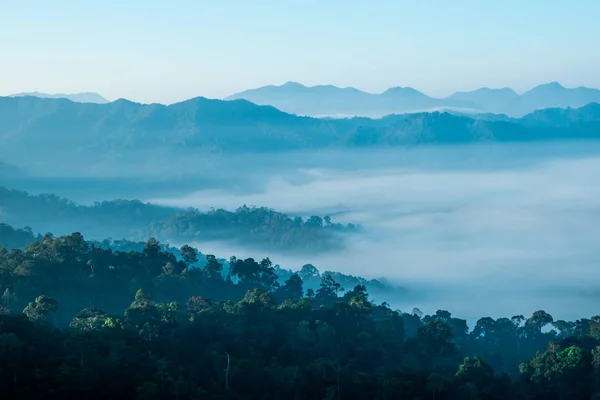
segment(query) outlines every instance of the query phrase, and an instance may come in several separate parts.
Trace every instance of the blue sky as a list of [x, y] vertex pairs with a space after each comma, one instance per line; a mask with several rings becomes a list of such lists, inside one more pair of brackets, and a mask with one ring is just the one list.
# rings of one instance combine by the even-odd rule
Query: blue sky
[[393, 86], [410, 86], [434, 96], [444, 96], [458, 90], [470, 90], [480, 87], [512, 87], [519, 92], [541, 83], [557, 81], [568, 87], [579, 86], [600, 87], [600, 1], [594, 0], [353, 0], [178, 0], [167, 1], [137, 0], [37, 0], [0, 0], [0, 96], [22, 91], [65, 92], [97, 91], [110, 99], [123, 97], [142, 102], [173, 102], [200, 95], [219, 98], [248, 88], [294, 81], [309, 85], [326, 84], [355, 87], [374, 93]]

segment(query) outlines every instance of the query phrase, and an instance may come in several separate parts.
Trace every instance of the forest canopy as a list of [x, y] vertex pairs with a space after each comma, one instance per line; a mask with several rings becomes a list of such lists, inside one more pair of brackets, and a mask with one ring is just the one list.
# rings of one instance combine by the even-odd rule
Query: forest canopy
[[334, 223], [329, 216], [292, 217], [265, 207], [249, 207], [244, 205], [233, 211], [212, 209], [205, 212], [195, 209], [181, 209], [150, 204], [135, 200], [117, 200], [97, 202], [92, 206], [79, 205], [65, 198], [49, 194], [31, 195], [25, 192], [0, 187], [0, 220], [14, 226], [27, 226], [42, 234], [49, 232], [68, 234], [76, 231], [84, 233], [86, 237], [102, 240], [108, 237], [144, 240], [150, 236], [166, 241], [187, 242], [213, 240], [230, 241], [240, 245], [257, 245], [267, 250], [306, 251], [312, 252], [344, 248], [343, 234], [355, 232], [360, 228], [352, 224]]
[[[152, 237], [138, 250], [135, 242], [117, 244], [125, 251], [110, 249], [112, 242], [90, 243], [77, 232], [64, 237], [40, 236], [22, 248], [0, 249], [0, 391], [11, 398], [145, 398], [190, 399], [203, 398], [260, 399], [366, 399], [415, 398], [460, 399], [589, 399], [600, 392], [600, 315], [573, 321], [556, 320], [542, 309], [527, 317], [519, 315], [495, 319], [483, 316], [473, 327], [444, 309], [427, 316], [419, 310], [401, 311], [373, 301], [365, 284], [343, 288], [337, 278], [352, 280], [342, 274], [321, 272], [309, 264], [294, 272], [275, 267], [268, 257], [261, 260], [230, 258], [226, 272], [220, 260], [209, 254], [199, 268], [199, 253], [189, 245], [181, 246], [177, 256]], [[33, 233], [1, 225], [2, 233], [10, 232], [16, 242]], [[304, 284], [318, 278], [316, 291]]]

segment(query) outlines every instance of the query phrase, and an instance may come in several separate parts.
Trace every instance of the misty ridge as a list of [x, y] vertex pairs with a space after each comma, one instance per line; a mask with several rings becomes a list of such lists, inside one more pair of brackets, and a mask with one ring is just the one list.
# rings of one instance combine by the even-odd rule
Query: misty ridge
[[[370, 279], [383, 277], [406, 289], [397, 294], [375, 295], [376, 300], [386, 301], [404, 311], [417, 306], [426, 312], [433, 312], [442, 304], [470, 322], [480, 316], [482, 306], [491, 317], [544, 309], [563, 319], [592, 313], [598, 296], [593, 281], [597, 253], [595, 224], [589, 224], [599, 216], [595, 199], [600, 186], [596, 179], [598, 142], [557, 141], [521, 143], [486, 143], [457, 146], [425, 146], [378, 149], [353, 149], [275, 154], [261, 153], [219, 157], [222, 161], [213, 168], [205, 168], [200, 160], [171, 158], [169, 169], [178, 163], [188, 174], [154, 181], [152, 172], [117, 180], [118, 172], [136, 168], [137, 159], [113, 167], [113, 178], [80, 177], [85, 164], [67, 165], [78, 178], [63, 184], [49, 174], [44, 178], [3, 179], [3, 185], [9, 188], [17, 186], [34, 194], [3, 190], [3, 198], [10, 198], [1, 219], [18, 229], [29, 225], [35, 233], [65, 234], [78, 230], [91, 240], [115, 239], [146, 240], [150, 234], [176, 247], [188, 243], [204, 253], [226, 258], [232, 254], [259, 259], [268, 256], [283, 268], [294, 270], [309, 262], [321, 270], [337, 271]], [[360, 225], [360, 230], [336, 229], [305, 226], [312, 216], [330, 216], [333, 223]], [[259, 219], [245, 218], [236, 209], [245, 204], [259, 207], [249, 215], [263, 216]], [[57, 197], [34, 193], [53, 193], [80, 200], [78, 205]], [[102, 199], [136, 198], [142, 201], [93, 202]], [[484, 295], [489, 301], [475, 306], [470, 299]], [[304, 225], [296, 229], [293, 216], [303, 216]], [[99, 194], [88, 194], [93, 187]]]
[[[80, 232], [89, 240], [132, 240], [140, 243], [152, 235], [171, 246], [193, 245], [203, 253], [224, 257], [238, 253], [258, 259], [268, 256], [290, 271], [308, 263], [328, 271], [338, 271], [368, 278], [387, 278], [407, 289], [383, 299], [404, 310], [419, 307], [431, 313], [441, 302], [469, 321], [481, 315], [468, 298], [485, 293], [491, 300], [486, 306], [488, 315], [505, 315], [545, 308], [564, 318], [575, 318], [590, 307], [597, 295], [594, 288], [568, 274], [566, 268], [587, 271], [596, 258], [593, 228], [588, 223], [596, 217], [593, 199], [595, 189], [594, 176], [600, 131], [600, 104], [590, 103], [577, 108], [544, 108], [518, 118], [493, 113], [427, 112], [391, 115], [381, 118], [319, 118], [298, 116], [242, 100], [225, 101], [196, 98], [171, 105], [133, 103], [124, 99], [102, 104], [32, 96], [0, 97], [0, 151], [1, 221], [16, 228], [29, 227], [35, 234]], [[554, 296], [559, 293], [579, 305], [578, 312], [568, 308]], [[589, 231], [586, 239], [570, 240], [577, 229]], [[538, 277], [544, 265], [544, 279]]]
[[117, 200], [97, 202], [89, 206], [76, 204], [68, 199], [49, 194], [33, 195], [23, 192], [0, 187], [0, 219], [13, 226], [28, 227], [42, 233], [48, 232], [59, 235], [81, 232], [88, 238], [99, 240], [107, 238], [144, 240], [152, 236], [160, 240], [178, 243], [196, 241], [220, 241], [244, 248], [249, 246], [260, 247], [266, 251], [283, 250], [290, 252], [317, 252], [342, 248], [344, 243], [339, 234], [356, 232], [359, 228], [351, 224], [344, 225], [333, 222], [330, 216], [291, 217], [268, 208], [241, 206], [229, 211], [211, 208], [206, 213], [190, 207], [182, 208], [155, 205], [135, 200]]
[[131, 152], [146, 152], [145, 158], [169, 158], [187, 152], [201, 157], [214, 157], [215, 153], [273, 152], [324, 149], [393, 147], [429, 144], [449, 145], [488, 142], [509, 142], [598, 139], [600, 135], [600, 104], [591, 103], [580, 108], [538, 110], [519, 119], [485, 114], [472, 117], [441, 112], [392, 115], [378, 119], [360, 118], [338, 119], [321, 119], [288, 114], [269, 106], [259, 106], [244, 100], [226, 101], [197, 98], [167, 106], [156, 104], [146, 105], [120, 100], [105, 104], [77, 103], [64, 99], [44, 99], [27, 96], [23, 97], [0, 97], [0, 160], [24, 168], [19, 162], [29, 156], [29, 164], [41, 163], [43, 170], [48, 169], [53, 160], [80, 158], [83, 163], [92, 159], [129, 159]]
[[[69, 359], [61, 364], [98, 369], [107, 357], [94, 357], [88, 348], [101, 348], [110, 337], [126, 337], [130, 354], [116, 357], [151, 366], [141, 379], [127, 387], [137, 394], [161, 363], [152, 357], [176, 343], [193, 359], [210, 360], [214, 353], [201, 354], [203, 348], [231, 351], [238, 382], [257, 368], [251, 363], [266, 358], [285, 364], [302, 338], [294, 363], [301, 365], [311, 387], [321, 379], [311, 375], [315, 363], [336, 362], [347, 368], [377, 376], [388, 358], [382, 355], [373, 369], [369, 361], [385, 347], [398, 354], [389, 366], [428, 371], [419, 379], [429, 382], [438, 371], [460, 389], [462, 372], [481, 354], [491, 361], [489, 366], [477, 358], [473, 363], [487, 371], [485, 381], [504, 385], [503, 399], [521, 386], [516, 382], [556, 353], [553, 346], [567, 346], [575, 340], [598, 342], [600, 321], [597, 315], [600, 209], [599, 104], [539, 110], [519, 118], [486, 113], [473, 116], [441, 112], [394, 115], [382, 118], [321, 119], [297, 116], [241, 100], [224, 101], [199, 98], [169, 106], [136, 104], [122, 99], [105, 105], [26, 96], [0, 99], [0, 287], [0, 338], [16, 350], [11, 332], [19, 331], [19, 337], [53, 338], [60, 346], [41, 341], [44, 355], [56, 347], [59, 354], [43, 359], [46, 370], [55, 370], [52, 359]], [[349, 350], [342, 356], [332, 343], [342, 340]], [[368, 349], [359, 366], [353, 364], [364, 345]], [[573, 353], [578, 346], [561, 349], [560, 358]], [[163, 357], [180, 366], [173, 352]], [[85, 336], [87, 346], [71, 345]], [[597, 350], [584, 350], [588, 360]], [[338, 378], [350, 383], [352, 374]], [[428, 382], [422, 395], [432, 393]]]
[[67, 99], [74, 102], [87, 103], [93, 103], [102, 104], [110, 102], [105, 98], [99, 94], [91, 92], [71, 94], [52, 94], [37, 92], [23, 92], [19, 93], [13, 94], [7, 97], [22, 97], [29, 96], [41, 98]]
[[519, 95], [511, 88], [490, 89], [486, 87], [467, 92], [457, 92], [445, 98], [434, 98], [410, 87], [393, 87], [380, 94], [369, 93], [350, 87], [342, 88], [331, 85], [322, 85], [310, 87], [294, 82], [288, 82], [280, 86], [271, 85], [245, 91], [228, 96], [226, 100], [244, 99], [260, 105], [270, 105], [289, 113], [318, 117], [351, 117], [356, 116], [380, 118], [390, 114], [440, 111], [461, 112], [472, 114], [488, 113], [505, 114], [511, 117], [521, 117], [537, 110], [549, 108], [578, 108], [594, 102], [600, 102], [600, 90], [584, 87], [566, 88], [556, 82], [539, 85]]
[[[258, 105], [272, 106], [287, 113], [316, 117], [361, 117], [380, 118], [390, 114], [443, 111], [473, 115], [489, 113], [494, 114], [504, 114], [510, 117], [517, 118], [541, 109], [552, 108], [578, 108], [588, 104], [600, 102], [600, 90], [586, 87], [567, 88], [556, 82], [541, 84], [521, 94], [508, 87], [495, 89], [484, 87], [472, 91], [458, 92], [443, 98], [434, 98], [410, 87], [393, 87], [380, 94], [369, 93], [350, 87], [338, 87], [331, 85], [320, 85], [309, 87], [296, 82], [288, 82], [280, 86], [272, 85], [247, 90], [227, 96], [223, 100], [247, 100]], [[8, 97], [31, 96], [41, 98], [64, 98], [74, 102], [103, 104], [110, 102], [97, 93], [51, 94], [36, 92], [17, 93]]]

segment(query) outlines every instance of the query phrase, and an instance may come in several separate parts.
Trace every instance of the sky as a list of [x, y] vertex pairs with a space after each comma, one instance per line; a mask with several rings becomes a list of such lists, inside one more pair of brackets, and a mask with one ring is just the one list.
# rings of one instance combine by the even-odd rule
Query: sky
[[110, 100], [125, 98], [140, 102], [171, 103], [198, 96], [220, 98], [246, 89], [294, 81], [307, 85], [330, 84], [343, 87], [350, 86], [376, 94], [394, 86], [410, 86], [437, 97], [481, 87], [512, 87], [520, 93], [542, 83], [557, 81], [568, 87], [584, 86], [600, 88], [600, 28], [600, 3], [596, 0], [364, 0], [173, 0], [168, 2], [153, 0], [52, 0], [0, 0], [0, 95], [32, 91], [52, 93], [98, 92]]

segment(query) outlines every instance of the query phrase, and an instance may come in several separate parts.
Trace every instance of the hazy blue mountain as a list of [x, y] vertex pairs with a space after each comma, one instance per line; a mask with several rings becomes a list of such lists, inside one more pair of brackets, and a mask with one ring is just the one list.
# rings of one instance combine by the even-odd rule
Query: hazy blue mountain
[[520, 117], [536, 110], [554, 107], [580, 107], [593, 102], [600, 102], [600, 90], [587, 88], [566, 88], [555, 82], [540, 85], [520, 95], [510, 88], [495, 89], [483, 88], [468, 92], [459, 92], [442, 99], [431, 97], [414, 89], [398, 87], [389, 89], [381, 94], [371, 94], [352, 88], [338, 88], [332, 85], [308, 87], [292, 82], [279, 86], [268, 86], [249, 90], [229, 96], [225, 100], [244, 99], [260, 105], [271, 105], [283, 111], [300, 115], [321, 116], [356, 116], [379, 117], [394, 113], [442, 110], [454, 111], [466, 113], [484, 113], [505, 114], [512, 117]]
[[87, 103], [94, 103], [101, 104], [108, 103], [109, 101], [97, 93], [89, 92], [73, 94], [51, 94], [36, 92], [26, 92], [22, 93], [18, 93], [10, 96], [11, 97], [16, 97], [31, 96], [41, 98], [53, 98], [55, 99], [62, 98], [70, 100], [74, 102]]
[[487, 112], [499, 114], [506, 114], [513, 117], [519, 117], [538, 110], [550, 108], [565, 108], [569, 107], [576, 108], [584, 106], [589, 103], [600, 102], [600, 90], [582, 87], [576, 88], [566, 88], [556, 82], [549, 83], [540, 85], [520, 95], [508, 88], [500, 89], [492, 89], [484, 88], [469, 92], [458, 92], [448, 97], [448, 99], [471, 101], [477, 104]]
[[505, 113], [509, 111], [514, 103], [520, 96], [513, 90], [509, 88], [495, 89], [485, 88], [481, 88], [476, 90], [468, 92], [458, 92], [446, 98], [449, 100], [457, 100], [476, 103], [483, 110], [495, 113]]
[[43, 99], [32, 97], [0, 97], [0, 158], [10, 162], [23, 159], [32, 162], [56, 157], [62, 161], [79, 157], [85, 163], [90, 156], [101, 157], [133, 151], [146, 151], [144, 157], [157, 160], [156, 165], [174, 163], [182, 151], [214, 154], [218, 152], [279, 151], [317, 148], [415, 145], [425, 143], [468, 143], [482, 141], [520, 141], [558, 139], [600, 139], [598, 125], [600, 110], [598, 104], [591, 104], [579, 109], [558, 110], [550, 109], [539, 111], [520, 119], [501, 117], [478, 118], [442, 112], [389, 115], [380, 119], [358, 118], [336, 119], [321, 119], [292, 115], [268, 106], [259, 106], [244, 100], [228, 101], [197, 98], [167, 106], [158, 104], [145, 105], [122, 100], [104, 104], [77, 103], [64, 99]]
[[519, 104], [521, 112], [525, 113], [525, 111], [530, 112], [539, 109], [559, 107], [563, 108], [568, 107], [578, 108], [593, 102], [600, 103], [600, 90], [583, 87], [573, 88], [566, 88], [556, 82], [552, 82], [544, 85], [540, 85], [521, 95]]
[[443, 100], [430, 97], [412, 88], [396, 87], [379, 94], [367, 93], [354, 88], [341, 88], [330, 85], [308, 87], [295, 82], [289, 82], [280, 86], [268, 86], [249, 90], [229, 96], [226, 100], [244, 99], [259, 105], [271, 105], [283, 111], [299, 115], [305, 115], [319, 117], [327, 116], [342, 117], [362, 116], [378, 118], [389, 114], [457, 108], [471, 109], [477, 107], [473, 102], [458, 100]]
[[0, 178], [16, 178], [20, 177], [24, 175], [24, 171], [17, 167], [8, 163], [4, 162], [0, 159]]
[[579, 108], [552, 108], [535, 111], [523, 117], [520, 122], [528, 126], [543, 127], [568, 128], [576, 129], [582, 126], [599, 126], [600, 120], [600, 103], [591, 103]]

